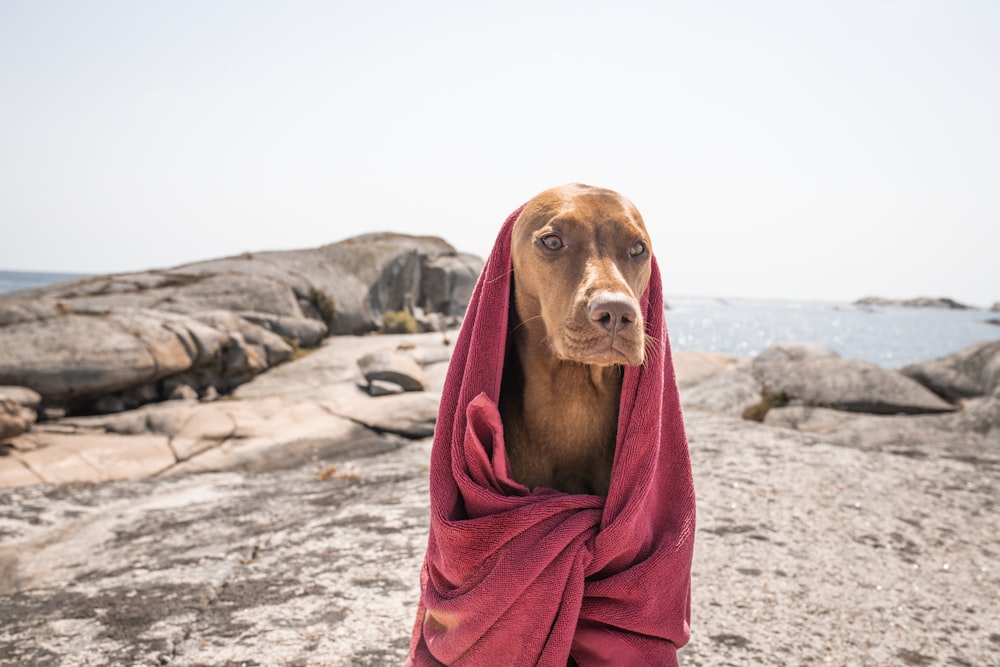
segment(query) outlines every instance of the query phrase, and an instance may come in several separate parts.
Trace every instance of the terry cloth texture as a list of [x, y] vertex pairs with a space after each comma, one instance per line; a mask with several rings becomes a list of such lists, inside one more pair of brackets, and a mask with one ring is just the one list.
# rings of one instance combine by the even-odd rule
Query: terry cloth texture
[[616, 450], [608, 498], [538, 488], [531, 491], [511, 478], [498, 404], [506, 343], [511, 281], [510, 235], [521, 208], [506, 220], [477, 284], [451, 360], [439, 412], [430, 465], [430, 538], [421, 575], [421, 596], [407, 665], [495, 665], [565, 667], [570, 653], [581, 667], [597, 665], [677, 665], [676, 651], [689, 640], [691, 565], [695, 523], [695, 500], [690, 460], [664, 319], [660, 275], [654, 258], [650, 283], [641, 302], [650, 339], [645, 366], [627, 368], [623, 379]]

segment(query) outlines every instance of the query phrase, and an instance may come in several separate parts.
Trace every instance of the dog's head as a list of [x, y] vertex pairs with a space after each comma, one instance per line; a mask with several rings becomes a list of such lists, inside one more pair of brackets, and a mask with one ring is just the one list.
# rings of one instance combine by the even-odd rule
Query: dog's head
[[544, 324], [545, 335], [556, 357], [564, 360], [602, 366], [618, 364], [641, 365], [645, 357], [645, 340], [643, 316], [639, 301], [646, 288], [651, 273], [651, 245], [642, 217], [632, 203], [614, 191], [580, 185], [568, 185], [545, 191], [527, 203], [515, 223], [511, 246], [514, 277], [515, 304], [520, 322], [536, 329], [538, 319]]

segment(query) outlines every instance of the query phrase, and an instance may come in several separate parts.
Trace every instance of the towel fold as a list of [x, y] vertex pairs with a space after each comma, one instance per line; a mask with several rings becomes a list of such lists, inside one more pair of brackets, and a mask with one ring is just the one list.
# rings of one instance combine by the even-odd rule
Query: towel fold
[[642, 367], [627, 367], [623, 377], [616, 450], [608, 496], [572, 495], [549, 489], [528, 489], [511, 477], [498, 407], [510, 308], [511, 236], [520, 208], [505, 221], [475, 289], [451, 361], [439, 411], [430, 466], [431, 519], [428, 546], [421, 574], [421, 596], [407, 665], [500, 665], [564, 667], [570, 653], [579, 665], [677, 665], [676, 651], [689, 640], [690, 576], [695, 521], [695, 500], [689, 455], [664, 318], [660, 274], [654, 257], [650, 282], [642, 300], [648, 338], [647, 361]]

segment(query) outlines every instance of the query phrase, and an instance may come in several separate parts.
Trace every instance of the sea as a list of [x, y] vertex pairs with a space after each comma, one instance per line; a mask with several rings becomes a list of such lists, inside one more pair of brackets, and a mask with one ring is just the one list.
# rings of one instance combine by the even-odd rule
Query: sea
[[[1000, 338], [1000, 326], [987, 321], [1000, 318], [1000, 314], [981, 309], [965, 310], [855, 305], [845, 302], [770, 299], [718, 298], [667, 295], [666, 318], [672, 349], [717, 352], [751, 358], [773, 343], [800, 341], [820, 343], [834, 350], [844, 357], [865, 360], [884, 367], [893, 368], [940, 357], [976, 343]], [[0, 293], [12, 292], [81, 277], [77, 274], [0, 271]]]

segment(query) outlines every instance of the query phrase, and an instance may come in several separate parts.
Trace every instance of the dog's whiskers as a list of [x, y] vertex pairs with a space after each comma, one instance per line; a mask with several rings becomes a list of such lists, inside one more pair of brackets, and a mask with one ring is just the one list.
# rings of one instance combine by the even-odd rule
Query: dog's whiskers
[[542, 319], [542, 315], [538, 315], [529, 318], [526, 320], [519, 322], [510, 332], [511, 334], [517, 331], [521, 327], [526, 325], [526, 323], [536, 319]]

